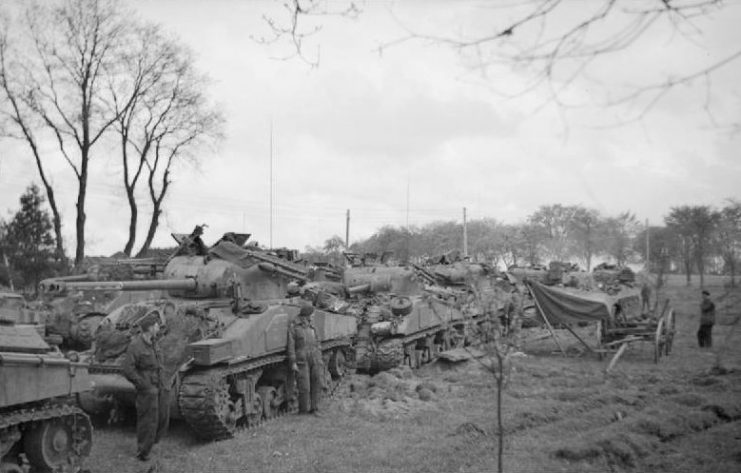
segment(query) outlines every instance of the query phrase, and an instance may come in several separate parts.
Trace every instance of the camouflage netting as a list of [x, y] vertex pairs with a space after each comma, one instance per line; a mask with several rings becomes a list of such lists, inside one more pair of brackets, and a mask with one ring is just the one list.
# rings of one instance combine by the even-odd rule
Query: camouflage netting
[[95, 358], [98, 362], [117, 363], [125, 351], [132, 337], [139, 332], [138, 323], [143, 316], [154, 309], [159, 309], [165, 320], [160, 346], [164, 359], [165, 368], [168, 373], [173, 373], [187, 358], [187, 345], [195, 341], [208, 337], [214, 329], [215, 322], [209, 318], [204, 310], [194, 305], [177, 306], [169, 301], [154, 301], [146, 303], [132, 304], [123, 307], [117, 319], [115, 328], [109, 324], [101, 324], [95, 339]]

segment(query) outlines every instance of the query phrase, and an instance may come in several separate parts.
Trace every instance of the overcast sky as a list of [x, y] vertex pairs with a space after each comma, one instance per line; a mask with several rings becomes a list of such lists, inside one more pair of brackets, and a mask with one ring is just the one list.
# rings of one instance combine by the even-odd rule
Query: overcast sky
[[[307, 57], [320, 59], [317, 69], [298, 59], [276, 60], [292, 51], [285, 41], [266, 47], [253, 39], [271, 34], [261, 15], [282, 19], [279, 1], [138, 0], [130, 4], [143, 18], [160, 23], [195, 51], [199, 68], [214, 80], [210, 90], [227, 117], [226, 138], [218, 150], [201, 152], [199, 166], [179, 167], [154, 246], [170, 245], [169, 232], [188, 232], [197, 224], [209, 224], [205, 239], [209, 243], [226, 231], [247, 231], [262, 244], [270, 244], [270, 128], [273, 132], [273, 245], [302, 249], [319, 245], [333, 235], [345, 236], [345, 211], [351, 210], [350, 242], [367, 237], [383, 225], [420, 225], [438, 220], [461, 220], [464, 206], [469, 219], [492, 218], [508, 223], [521, 222], [542, 204], [581, 204], [611, 216], [630, 209], [640, 220], [660, 224], [672, 205], [723, 205], [726, 198], [741, 198], [740, 136], [729, 132], [725, 125], [741, 122], [740, 60], [718, 71], [709, 82], [700, 79], [667, 94], [641, 121], [620, 127], [603, 127], [617, 116], [626, 117], [630, 109], [607, 110], [592, 107], [564, 110], [547, 103], [544, 89], [514, 99], [501, 96], [501, 90], [512, 91], [528, 79], [523, 73], [498, 68], [484, 76], [471, 70], [471, 59], [447, 47], [410, 41], [377, 53], [378, 44], [404, 36], [404, 27], [427, 33], [475, 34], [493, 18], [507, 18], [501, 9], [488, 8], [497, 2], [450, 1], [385, 2], [368, 0], [358, 20], [322, 17], [323, 29], [305, 43]], [[741, 2], [734, 2], [720, 14], [694, 22], [700, 31], [687, 38], [662, 27], [651, 30], [640, 45], [602, 62], [593, 74], [577, 81], [567, 97], [575, 103], [590, 103], [621, 85], [650, 82], [666, 73], [695, 71], [721, 58], [740, 45]], [[123, 248], [128, 222], [116, 155], [102, 148], [95, 150], [87, 220], [87, 254], [109, 254]], [[38, 181], [29, 153], [22, 145], [4, 142], [0, 154], [0, 209], [6, 214], [18, 207], [17, 198], [31, 181]], [[53, 175], [62, 202], [67, 248], [74, 248], [74, 203], [77, 181], [61, 163]]]

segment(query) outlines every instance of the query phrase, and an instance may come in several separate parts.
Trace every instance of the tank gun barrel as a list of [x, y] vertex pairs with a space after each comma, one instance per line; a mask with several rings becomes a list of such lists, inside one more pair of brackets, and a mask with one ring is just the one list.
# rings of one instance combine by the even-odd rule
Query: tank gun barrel
[[435, 275], [426, 269], [416, 264], [412, 263], [411, 265], [414, 269], [417, 275], [428, 284], [436, 284], [437, 282]]
[[197, 289], [199, 283], [194, 279], [176, 279], [174, 280], [154, 280], [132, 281], [81, 281], [45, 280], [40, 285], [42, 291], [48, 293], [61, 294], [70, 291], [90, 290], [105, 291], [128, 291], [151, 290], [181, 290], [192, 291]]
[[370, 290], [371, 288], [371, 284], [367, 283], [369, 284], [363, 284], [347, 288], [347, 292], [350, 294], [355, 294], [365, 292]]
[[258, 264], [259, 268], [264, 271], [270, 273], [278, 273], [289, 277], [298, 279], [305, 282], [308, 281], [308, 277], [301, 273], [296, 271], [288, 270], [271, 262], [262, 262]]
[[[276, 268], [275, 271], [287, 276], [292, 277], [304, 281], [308, 281], [308, 271], [294, 264], [280, 260], [280, 258], [264, 255], [259, 252], [251, 250], [244, 250], [247, 252], [247, 256], [255, 259], [270, 265], [274, 268]], [[269, 269], [260, 265], [260, 269], [273, 271], [273, 268]]]

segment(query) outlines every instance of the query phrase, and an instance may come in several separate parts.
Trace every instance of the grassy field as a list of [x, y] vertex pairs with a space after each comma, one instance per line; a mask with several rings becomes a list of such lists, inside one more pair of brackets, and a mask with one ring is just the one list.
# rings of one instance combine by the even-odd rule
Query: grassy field
[[[706, 278], [706, 284], [719, 308], [712, 351], [698, 349], [696, 339], [700, 301], [697, 277], [689, 288], [682, 277], [673, 279], [659, 297], [669, 297], [678, 317], [673, 353], [655, 365], [651, 345], [633, 344], [610, 373], [604, 373], [608, 362], [588, 353], [577, 354], [578, 342], [566, 332], [559, 331], [558, 338], [571, 347], [569, 357], [562, 356], [551, 338], [525, 343], [525, 356], [514, 358], [511, 378], [504, 397], [505, 452], [504, 469], [508, 472], [716, 472], [741, 472], [741, 330], [730, 323], [741, 313], [741, 290], [725, 288], [722, 278]], [[453, 366], [436, 363], [414, 372], [403, 368], [371, 378], [355, 375], [346, 380], [333, 398], [325, 402], [326, 417], [289, 415], [239, 434], [234, 439], [212, 443], [198, 443], [185, 425], [174, 423], [170, 434], [154, 452], [154, 461], [145, 465], [134, 459], [135, 437], [134, 426], [97, 428], [93, 452], [86, 465], [94, 472], [301, 472], [496, 472], [495, 395], [493, 376], [474, 360]], [[535, 339], [540, 329], [532, 329], [528, 336]]]

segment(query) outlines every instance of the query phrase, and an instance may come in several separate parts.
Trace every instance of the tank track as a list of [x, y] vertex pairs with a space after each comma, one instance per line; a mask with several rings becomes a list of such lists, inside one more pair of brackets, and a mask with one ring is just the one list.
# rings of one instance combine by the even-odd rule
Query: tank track
[[[185, 376], [182, 381], [178, 395], [178, 405], [182, 416], [198, 436], [206, 440], [221, 440], [233, 437], [238, 431], [262, 425], [265, 419], [261, 419], [255, 423], [248, 423], [238, 424], [236, 428], [227, 424], [221, 415], [219, 407], [213, 394], [220, 381], [231, 375], [250, 372], [285, 363], [287, 357], [283, 354], [278, 354], [232, 365], [200, 369]], [[325, 393], [331, 398], [340, 382], [339, 381], [330, 381]], [[323, 345], [323, 351], [347, 345], [347, 342], [330, 342]], [[290, 402], [288, 409], [279, 410], [277, 417], [297, 412], [297, 406], [292, 406]]]
[[388, 339], [379, 343], [372, 355], [371, 360], [369, 360], [369, 371], [376, 372], [385, 371], [401, 365], [404, 360], [404, 340], [400, 339]]
[[75, 416], [79, 416], [84, 422], [75, 424], [76, 429], [73, 433], [76, 441], [72, 449], [73, 454], [68, 457], [67, 464], [71, 466], [75, 472], [80, 466], [83, 459], [89, 455], [92, 445], [92, 425], [87, 414], [78, 407], [67, 404], [43, 404], [43, 405], [0, 412], [0, 433], [18, 427], [49, 420]]

